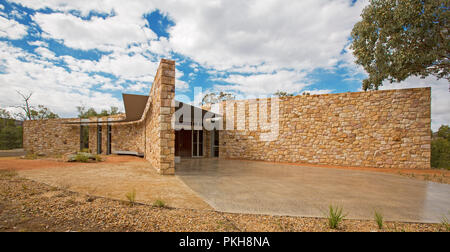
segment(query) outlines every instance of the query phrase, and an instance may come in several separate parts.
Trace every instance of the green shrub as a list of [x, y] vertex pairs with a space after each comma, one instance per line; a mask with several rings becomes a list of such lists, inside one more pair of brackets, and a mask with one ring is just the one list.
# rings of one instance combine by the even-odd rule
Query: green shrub
[[38, 155], [36, 153], [32, 153], [30, 152], [26, 154], [24, 158], [25, 159], [27, 159], [34, 160], [38, 158]]
[[437, 132], [433, 133], [431, 144], [431, 167], [436, 168], [444, 168], [450, 170], [450, 128], [446, 125], [442, 125]]
[[93, 156], [95, 157], [94, 158], [96, 162], [102, 162], [103, 160], [101, 156], [97, 154]]
[[157, 207], [162, 208], [166, 207], [166, 203], [162, 200], [161, 199], [157, 199], [153, 204], [154, 207]]
[[377, 224], [379, 229], [382, 229], [383, 227], [384, 221], [383, 223], [383, 218], [382, 214], [376, 211], [375, 212], [375, 221]]
[[7, 125], [6, 127], [2, 127], [0, 130], [0, 149], [10, 149], [21, 148], [22, 146], [22, 127], [13, 125]]
[[327, 217], [329, 226], [332, 229], [337, 229], [339, 225], [342, 221], [345, 216], [343, 213], [343, 207], [338, 207], [340, 206], [333, 207], [331, 204], [329, 207], [329, 212]]
[[86, 153], [90, 153], [90, 150], [87, 148], [83, 148], [83, 150], [82, 148], [80, 152]]
[[84, 163], [89, 162], [89, 155], [87, 155], [83, 153], [78, 153], [75, 157], [75, 161], [78, 162], [82, 162]]
[[447, 232], [450, 232], [450, 224], [448, 219], [445, 215], [443, 218], [442, 216], [441, 223], [441, 224]]
[[136, 201], [136, 191], [134, 188], [133, 191], [126, 193], [125, 195], [130, 204], [130, 205], [134, 205]]

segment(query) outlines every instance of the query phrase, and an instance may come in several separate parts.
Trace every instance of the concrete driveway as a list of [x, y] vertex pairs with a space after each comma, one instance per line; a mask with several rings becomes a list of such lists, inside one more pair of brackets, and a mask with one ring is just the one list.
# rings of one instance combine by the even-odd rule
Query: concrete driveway
[[421, 222], [441, 222], [443, 215], [450, 219], [450, 185], [416, 180], [392, 174], [373, 172], [301, 166], [260, 162], [211, 159], [187, 159], [176, 165], [176, 175], [187, 185], [215, 209], [219, 211], [238, 213], [251, 213], [313, 217], [324, 217], [330, 204], [343, 206], [347, 218], [358, 219], [373, 219], [375, 209], [381, 212], [386, 220]]

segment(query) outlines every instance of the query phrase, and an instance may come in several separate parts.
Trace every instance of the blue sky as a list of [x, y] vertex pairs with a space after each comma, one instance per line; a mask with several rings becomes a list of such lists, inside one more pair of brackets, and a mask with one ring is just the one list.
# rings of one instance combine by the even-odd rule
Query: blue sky
[[[305, 91], [313, 93], [336, 93], [360, 90], [361, 82], [366, 76], [362, 68], [354, 64], [354, 58], [349, 48], [351, 28], [360, 18], [361, 11], [368, 2], [344, 0], [324, 1], [287, 1], [283, 4], [273, 0], [260, 1], [171, 1], [89, 1], [85, 0], [73, 1], [62, 0], [34, 1], [17, 0], [11, 1], [0, 0], [0, 107], [12, 110], [20, 101], [16, 90], [33, 93], [32, 103], [45, 105], [64, 117], [76, 116], [76, 106], [83, 105], [99, 110], [114, 106], [122, 107], [121, 93], [148, 94], [160, 58], [169, 58], [177, 61], [177, 75], [176, 90], [177, 98], [184, 101], [194, 100], [194, 87], [201, 87], [204, 92], [227, 91], [242, 97], [265, 97], [279, 90], [299, 94]], [[437, 92], [433, 96], [433, 124], [449, 123], [448, 106], [448, 97]], [[397, 88], [427, 86], [445, 87], [442, 81], [412, 79], [396, 86], [386, 84], [385, 88]]]

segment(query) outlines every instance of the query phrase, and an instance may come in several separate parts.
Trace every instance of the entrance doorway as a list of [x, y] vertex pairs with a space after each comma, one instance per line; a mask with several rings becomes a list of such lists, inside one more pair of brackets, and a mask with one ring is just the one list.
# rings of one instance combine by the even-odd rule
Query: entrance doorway
[[177, 130], [179, 131], [175, 131], [175, 156], [186, 157], [191, 157], [192, 149], [192, 131], [190, 130]]

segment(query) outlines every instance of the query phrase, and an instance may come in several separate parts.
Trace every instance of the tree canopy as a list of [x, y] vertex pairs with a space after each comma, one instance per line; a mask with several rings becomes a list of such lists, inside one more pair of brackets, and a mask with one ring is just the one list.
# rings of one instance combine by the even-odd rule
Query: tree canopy
[[109, 110], [104, 109], [99, 113], [93, 108], [92, 107], [88, 109], [87, 110], [85, 106], [77, 106], [78, 116], [78, 118], [82, 118], [85, 119], [91, 117], [99, 117], [115, 115], [122, 113], [120, 112], [118, 107], [111, 106]]
[[231, 100], [235, 100], [235, 96], [233, 94], [224, 92], [221, 91], [219, 94], [214, 93], [214, 92], [206, 94], [202, 99], [202, 104], [214, 104], [223, 101]]
[[351, 33], [352, 41], [351, 47], [357, 59], [356, 63], [362, 65], [369, 75], [363, 82], [363, 90], [377, 89], [385, 79], [391, 82], [400, 82], [411, 76], [419, 76], [424, 78], [430, 75], [449, 80], [449, 58], [450, 50], [448, 21], [449, 13], [449, 0], [420, 1], [416, 0], [371, 0], [369, 5], [362, 11], [362, 21], [356, 23]]
[[289, 97], [294, 96], [294, 94], [285, 92], [286, 91], [282, 91], [278, 90], [275, 94], [274, 92], [274, 96], [283, 97]]
[[431, 166], [434, 168], [445, 168], [450, 170], [450, 127], [447, 125], [442, 125], [437, 132], [433, 133], [432, 137], [431, 148]]

